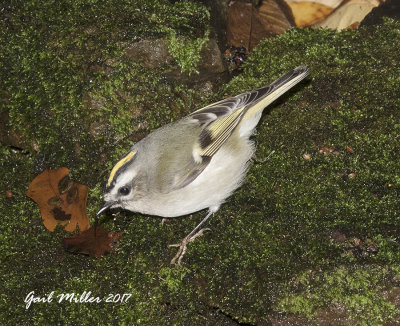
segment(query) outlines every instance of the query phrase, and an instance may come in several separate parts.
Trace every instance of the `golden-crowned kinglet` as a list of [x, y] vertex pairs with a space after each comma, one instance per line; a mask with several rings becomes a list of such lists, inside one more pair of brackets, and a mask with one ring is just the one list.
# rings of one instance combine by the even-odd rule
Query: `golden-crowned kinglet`
[[304, 66], [299, 66], [278, 79], [270, 85], [223, 100], [196, 111], [176, 122], [164, 126], [154, 131], [133, 146], [130, 150], [113, 168], [108, 179], [104, 196], [105, 204], [98, 214], [109, 208], [121, 208], [139, 213], [169, 217], [185, 215], [208, 208], [208, 214], [181, 243], [179, 251], [171, 262], [180, 264], [188, 242], [194, 239], [199, 228], [242, 183], [249, 166], [249, 161], [255, 151], [253, 142], [249, 139], [260, 119], [264, 108], [307, 76], [311, 70]]

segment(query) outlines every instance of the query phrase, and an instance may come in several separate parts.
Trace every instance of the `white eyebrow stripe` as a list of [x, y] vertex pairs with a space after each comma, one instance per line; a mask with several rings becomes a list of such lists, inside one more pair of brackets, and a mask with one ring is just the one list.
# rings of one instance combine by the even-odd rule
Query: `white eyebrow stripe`
[[116, 181], [115, 186], [117, 188], [124, 186], [129, 183], [136, 177], [137, 173], [137, 171], [130, 169], [131, 170], [126, 170], [125, 172], [118, 176]]

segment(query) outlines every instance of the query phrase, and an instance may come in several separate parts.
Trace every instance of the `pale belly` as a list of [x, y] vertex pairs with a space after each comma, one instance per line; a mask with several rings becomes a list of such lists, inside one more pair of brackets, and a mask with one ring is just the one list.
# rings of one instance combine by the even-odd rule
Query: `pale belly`
[[235, 151], [235, 155], [232, 155], [232, 150], [229, 150], [224, 146], [215, 154], [210, 163], [198, 177], [191, 183], [185, 187], [168, 193], [158, 193], [148, 197], [135, 201], [134, 207], [125, 208], [145, 214], [155, 215], [165, 217], [173, 217], [185, 215], [207, 208], [214, 212], [218, 210], [219, 206], [242, 184], [248, 169], [249, 161], [254, 151], [252, 141], [241, 139], [240, 144], [237, 144], [239, 150]]

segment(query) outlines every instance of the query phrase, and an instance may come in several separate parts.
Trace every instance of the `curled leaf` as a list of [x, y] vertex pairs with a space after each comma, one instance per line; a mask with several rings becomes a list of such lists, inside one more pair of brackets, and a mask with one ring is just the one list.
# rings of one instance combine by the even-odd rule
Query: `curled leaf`
[[73, 232], [78, 225], [81, 231], [89, 229], [89, 219], [86, 212], [86, 204], [88, 193], [88, 188], [84, 185], [76, 183], [69, 179], [69, 170], [64, 167], [55, 170], [47, 169], [33, 180], [29, 186], [26, 194], [36, 202], [39, 206], [44, 226], [49, 230], [53, 232], [57, 225], [63, 225], [66, 231]]

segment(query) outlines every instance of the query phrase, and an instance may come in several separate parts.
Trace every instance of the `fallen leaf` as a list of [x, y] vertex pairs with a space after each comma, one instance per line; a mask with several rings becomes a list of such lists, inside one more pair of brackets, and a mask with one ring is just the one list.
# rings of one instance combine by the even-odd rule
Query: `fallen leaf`
[[344, 0], [284, 0], [290, 5], [292, 4], [290, 3], [301, 2], [310, 2], [319, 4], [323, 4], [330, 7], [335, 8], [339, 6]]
[[293, 14], [295, 21], [297, 27], [302, 27], [311, 25], [325, 18], [332, 12], [334, 8], [322, 3], [313, 2], [309, 1], [299, 1], [297, 2], [288, 2]]
[[251, 40], [249, 50], [253, 49], [262, 40], [266, 38], [275, 36], [283, 33], [290, 28], [296, 26], [291, 10], [285, 1], [281, 0], [263, 0], [258, 8], [254, 12], [254, 17], [252, 27]]
[[314, 24], [314, 26], [326, 28], [333, 29], [341, 30], [350, 27], [359, 26], [355, 23], [361, 22], [368, 13], [375, 7], [379, 6], [380, 2], [379, 0], [348, 0], [350, 1], [345, 1], [338, 7], [327, 17], [323, 20]]
[[295, 26], [294, 18], [288, 5], [282, 0], [263, 0], [260, 5], [256, 7], [251, 3], [246, 3], [238, 1], [231, 1], [229, 4], [227, 14], [227, 45], [237, 47], [243, 47], [250, 51], [263, 39], [283, 33], [288, 29]]
[[86, 204], [88, 193], [88, 188], [84, 185], [76, 183], [69, 179], [69, 170], [64, 167], [55, 170], [47, 169], [33, 180], [30, 184], [26, 193], [31, 198], [39, 205], [43, 223], [49, 231], [53, 231], [57, 225], [62, 225], [66, 231], [73, 232], [78, 225], [80, 230], [87, 230], [89, 227], [89, 218], [86, 212]]
[[97, 225], [97, 219], [95, 224], [87, 230], [81, 233], [71, 237], [63, 239], [62, 243], [65, 249], [69, 252], [74, 253], [78, 253], [92, 256], [98, 258], [113, 251], [113, 249], [110, 245], [121, 238], [123, 233], [121, 232], [116, 233], [110, 232], [106, 229], [102, 227]]
[[245, 3], [234, 1], [229, 3], [227, 15], [227, 44], [236, 47], [243, 47], [249, 49], [250, 42], [251, 26], [251, 19], [252, 15], [253, 7], [251, 3]]

